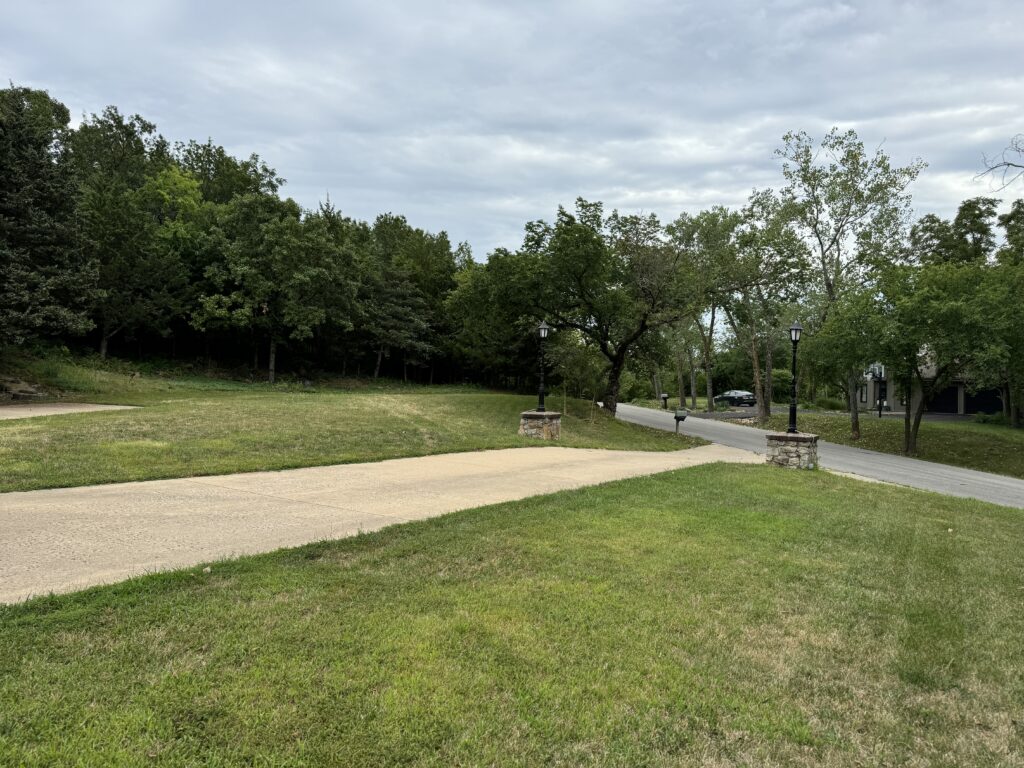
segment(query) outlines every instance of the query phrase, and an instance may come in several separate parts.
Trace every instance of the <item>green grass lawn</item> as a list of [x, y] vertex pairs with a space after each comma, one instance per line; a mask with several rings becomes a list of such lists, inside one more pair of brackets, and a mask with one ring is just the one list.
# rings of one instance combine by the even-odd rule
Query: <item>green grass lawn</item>
[[349, 539], [161, 575], [0, 609], [0, 765], [338, 765], [616, 765], [620, 766], [737, 765], [1019, 765], [1024, 751], [1024, 520], [1018, 511], [814, 472], [713, 465], [463, 512]]
[[[535, 406], [535, 398], [488, 392], [474, 388], [387, 385], [304, 389], [300, 386], [249, 384], [206, 378], [129, 377], [125, 372], [96, 369], [59, 360], [32, 361], [28, 375], [65, 394], [63, 399], [144, 406], [135, 410], [0, 421], [0, 491], [8, 491], [357, 462], [439, 453], [544, 444], [517, 435], [519, 412]], [[569, 400], [560, 446], [663, 451], [690, 448], [703, 441], [616, 421], [584, 401]]]
[[[1024, 478], [1024, 430], [1016, 430], [1006, 426], [973, 423], [969, 421], [925, 421], [920, 426], [917, 458], [931, 461], [1017, 477]], [[851, 440], [849, 414], [818, 414], [801, 412], [797, 418], [800, 430], [817, 434], [824, 440], [897, 455], [902, 452], [904, 424], [901, 418], [885, 417], [880, 419], [870, 414], [861, 414], [861, 440]], [[773, 414], [767, 428], [784, 431], [788, 424], [788, 414]]]

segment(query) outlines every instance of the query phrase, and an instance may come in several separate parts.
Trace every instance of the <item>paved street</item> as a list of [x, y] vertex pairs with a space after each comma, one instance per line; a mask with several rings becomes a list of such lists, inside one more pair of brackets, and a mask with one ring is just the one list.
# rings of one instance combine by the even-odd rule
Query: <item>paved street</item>
[[377, 530], [392, 524], [432, 517], [458, 510], [712, 462], [761, 462], [755, 453], [713, 445], [675, 452], [653, 452], [537, 447], [447, 454], [367, 463], [0, 494], [0, 602], [9, 602], [52, 591], [59, 592], [120, 580], [139, 574]]
[[[822, 441], [819, 445], [819, 461], [822, 467], [887, 482], [1024, 509], [1024, 480], [851, 447]], [[680, 431], [723, 445], [763, 454], [766, 450], [766, 431], [716, 420], [690, 417], [683, 424]], [[623, 420], [661, 429], [674, 430], [675, 424], [672, 412], [619, 404], [617, 416]]]

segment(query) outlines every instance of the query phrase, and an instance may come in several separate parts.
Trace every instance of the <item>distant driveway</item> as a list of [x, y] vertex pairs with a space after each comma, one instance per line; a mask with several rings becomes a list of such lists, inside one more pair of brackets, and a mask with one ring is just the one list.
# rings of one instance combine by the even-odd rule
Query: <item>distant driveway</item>
[[[825, 468], [891, 483], [1024, 509], [1024, 480], [988, 473], [821, 441], [819, 445], [819, 463]], [[767, 431], [712, 419], [689, 418], [683, 423], [681, 431], [718, 444], [765, 454]], [[618, 417], [623, 420], [659, 429], [674, 430], [675, 422], [671, 412], [620, 404], [617, 410]]]
[[15, 403], [0, 405], [0, 420], [19, 419], [34, 417], [59, 415], [77, 413], [131, 409], [136, 406], [77, 403]]

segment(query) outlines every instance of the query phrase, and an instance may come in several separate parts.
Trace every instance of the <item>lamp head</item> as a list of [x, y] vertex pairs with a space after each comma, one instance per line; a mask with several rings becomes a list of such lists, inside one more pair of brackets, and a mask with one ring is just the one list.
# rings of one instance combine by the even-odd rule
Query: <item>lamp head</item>
[[799, 342], [802, 332], [803, 328], [799, 321], [794, 321], [789, 329], [791, 341], [795, 344]]
[[552, 327], [542, 320], [538, 327], [538, 332], [541, 339], [546, 339]]

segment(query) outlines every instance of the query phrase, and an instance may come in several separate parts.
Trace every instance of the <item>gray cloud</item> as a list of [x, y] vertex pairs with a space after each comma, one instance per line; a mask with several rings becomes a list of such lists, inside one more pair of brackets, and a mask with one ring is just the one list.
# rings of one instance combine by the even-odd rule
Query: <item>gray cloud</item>
[[652, 211], [666, 218], [714, 204], [741, 205], [752, 187], [780, 186], [779, 166], [772, 153], [785, 131], [800, 128], [818, 137], [832, 125], [851, 126], [871, 146], [882, 144], [897, 163], [921, 157], [931, 165], [914, 188], [916, 209], [950, 215], [962, 198], [990, 192], [987, 182], [974, 180], [984, 153], [998, 151], [1022, 126], [1020, 47], [1012, 27], [1014, 0], [962, 2], [879, 0], [860, 2], [624, 2], [272, 3], [258, 0], [244, 4], [185, 2], [37, 2], [6, 9], [0, 36], [0, 75], [17, 83], [47, 88], [79, 115], [113, 104], [151, 119], [170, 140], [211, 137], [237, 154], [259, 153], [290, 181], [284, 191], [311, 207], [327, 193], [342, 210], [365, 219], [387, 210], [405, 213], [414, 224], [470, 241], [478, 257], [497, 246], [517, 246], [525, 220], [552, 217], [556, 206], [580, 195], [626, 209]]

